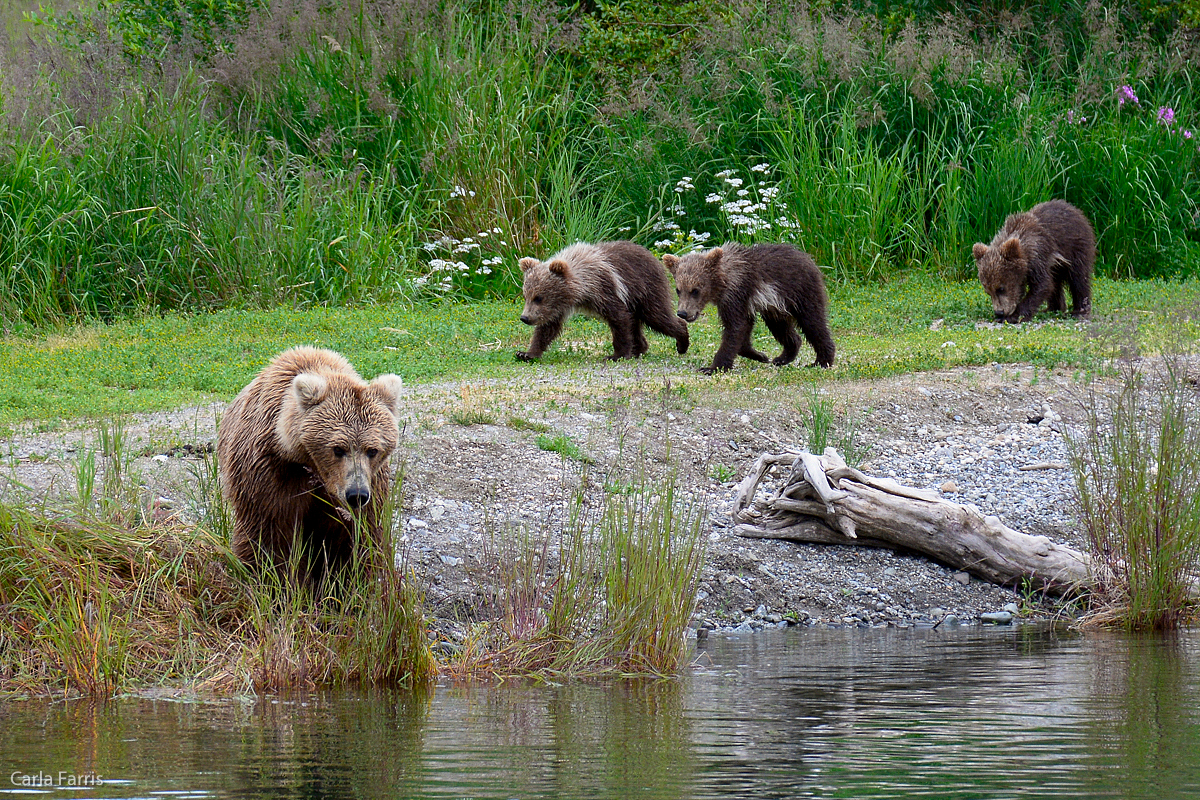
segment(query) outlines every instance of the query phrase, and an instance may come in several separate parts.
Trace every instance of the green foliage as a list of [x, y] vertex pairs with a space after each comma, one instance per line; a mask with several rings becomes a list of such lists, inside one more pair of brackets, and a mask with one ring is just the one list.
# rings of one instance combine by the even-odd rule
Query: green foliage
[[58, 12], [51, 6], [41, 6], [39, 11], [30, 15], [34, 22], [49, 27], [61, 42], [73, 48], [85, 47], [104, 27], [120, 39], [126, 53], [133, 57], [158, 56], [171, 46], [186, 41], [197, 44], [205, 54], [228, 44], [229, 37], [246, 22], [250, 11], [258, 5], [258, 0], [96, 0], [95, 8], [83, 14], [74, 11]]
[[[1093, 8], [1047, 7], [1038, 12], [1066, 22], [1043, 38], [1007, 16], [940, 19], [913, 5], [894, 21], [798, 6], [770, 15], [752, 6], [603, 4], [574, 17], [555, 5], [392, 6], [378, 0], [326, 6], [276, 0], [247, 14], [228, 48], [201, 61], [137, 58], [137, 68], [102, 61], [103, 40], [63, 67], [54, 58], [7, 73], [0, 90], [10, 146], [0, 153], [0, 321], [9, 329], [178, 309], [378, 303], [433, 297], [508, 297], [517, 293], [521, 255], [542, 255], [577, 239], [631, 238], [662, 251], [724, 241], [790, 240], [812, 253], [834, 281], [890, 280], [918, 269], [956, 278], [971, 275], [970, 244], [989, 239], [1008, 214], [1053, 196], [1067, 197], [1090, 216], [1100, 237], [1099, 272], [1119, 276], [1192, 275], [1200, 262], [1196, 48], [1182, 37], [1161, 41]], [[1141, 105], [1120, 105], [1117, 90], [1135, 86]], [[233, 20], [237, 8], [213, 5], [212, 13]], [[1158, 108], [1172, 108], [1174, 123], [1159, 123]], [[610, 81], [620, 70], [643, 78]]]
[[552, 435], [547, 433], [537, 435], [535, 442], [539, 449], [550, 452], [555, 452], [570, 460], [585, 464], [594, 464], [594, 459], [588, 455], [566, 434], [558, 434]]

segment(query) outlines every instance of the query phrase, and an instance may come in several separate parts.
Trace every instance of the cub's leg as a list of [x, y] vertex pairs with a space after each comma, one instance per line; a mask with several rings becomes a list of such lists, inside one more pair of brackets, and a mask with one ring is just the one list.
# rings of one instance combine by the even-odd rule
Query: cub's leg
[[536, 327], [527, 351], [517, 351], [515, 355], [518, 360], [531, 361], [540, 358], [550, 344], [560, 335], [565, 321], [565, 317], [543, 324]]
[[790, 363], [795, 359], [799, 349], [800, 339], [796, 331], [793, 319], [789, 316], [782, 315], [768, 311], [763, 313], [763, 319], [771, 333], [783, 348], [781, 354], [770, 362], [777, 366], [782, 366]]

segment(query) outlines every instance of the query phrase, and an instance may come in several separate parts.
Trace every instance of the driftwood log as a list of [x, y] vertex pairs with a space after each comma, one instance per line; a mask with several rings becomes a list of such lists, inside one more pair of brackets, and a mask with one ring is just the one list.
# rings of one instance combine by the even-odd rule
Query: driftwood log
[[[1090, 559], [1085, 553], [1050, 541], [1047, 537], [1024, 534], [1003, 525], [997, 516], [984, 516], [976, 508], [944, 500], [935, 492], [907, 487], [889, 479], [869, 476], [847, 465], [834, 449], [828, 447], [821, 457], [804, 451], [763, 455], [737, 489], [733, 514], [736, 533], [744, 537], [786, 539], [800, 542], [881, 547], [911, 551], [996, 584], [1012, 586], [1023, 584], [1050, 594], [1067, 594], [1091, 583]], [[763, 479], [773, 471], [779, 472], [778, 488], [773, 492], [758, 491]]]

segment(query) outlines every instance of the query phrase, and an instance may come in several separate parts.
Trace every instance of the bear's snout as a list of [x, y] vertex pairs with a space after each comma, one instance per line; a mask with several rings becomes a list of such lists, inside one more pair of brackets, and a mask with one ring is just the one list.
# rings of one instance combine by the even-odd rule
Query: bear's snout
[[353, 486], [347, 489], [345, 499], [348, 506], [352, 509], [361, 509], [370, 499], [370, 491], [368, 486]]
[[534, 324], [531, 318], [527, 314], [523, 314], [520, 318], [521, 322], [528, 325], [532, 325]]

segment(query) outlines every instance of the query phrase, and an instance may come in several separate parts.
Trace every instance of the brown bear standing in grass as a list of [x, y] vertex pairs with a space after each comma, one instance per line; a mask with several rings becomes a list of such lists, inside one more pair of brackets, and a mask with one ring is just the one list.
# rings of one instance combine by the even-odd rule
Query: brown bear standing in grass
[[678, 353], [684, 354], [690, 345], [687, 325], [672, 313], [668, 281], [660, 263], [648, 250], [632, 242], [617, 241], [597, 244], [578, 243], [565, 248], [543, 263], [531, 257], [519, 261], [524, 274], [523, 292], [525, 300], [521, 321], [536, 328], [527, 351], [518, 351], [515, 356], [521, 360], [537, 360], [560, 333], [566, 320], [577, 311], [605, 321], [612, 331], [614, 353], [608, 359], [636, 358], [647, 352], [649, 346], [642, 329], [643, 323], [659, 333], [675, 338]]
[[1091, 309], [1091, 283], [1096, 252], [1094, 231], [1086, 218], [1077, 208], [1062, 200], [1052, 200], [1037, 205], [1028, 212], [1010, 215], [989, 246], [978, 242], [972, 247], [980, 281], [992, 300], [996, 319], [1005, 322], [1029, 321], [1047, 299], [1051, 311], [1065, 311], [1064, 282], [1071, 292], [1073, 317], [1089, 317]]
[[[724, 328], [720, 347], [706, 373], [730, 369], [738, 355], [757, 361], [785, 365], [796, 358], [801, 343], [794, 326], [799, 326], [816, 355], [815, 364], [829, 368], [834, 362], [835, 348], [827, 321], [828, 300], [823, 275], [809, 255], [788, 244], [761, 244], [747, 247], [736, 243], [726, 243], [720, 247], [683, 256], [665, 255], [662, 260], [675, 278], [679, 302], [678, 316], [690, 322], [695, 321], [708, 303], [715, 303]], [[762, 316], [769, 330], [783, 347], [782, 353], [772, 360], [752, 346], [752, 333], [758, 313]]]
[[319, 578], [365, 552], [355, 547], [355, 516], [374, 544], [381, 544], [380, 511], [388, 497], [390, 485], [389, 458], [398, 443], [397, 402], [402, 386], [401, 378], [387, 373], [366, 384], [343, 356], [325, 349], [298, 347], [281, 353], [232, 401], [219, 425], [217, 451], [222, 490], [234, 511], [233, 551], [244, 563], [283, 568], [299, 545], [301, 578]]

